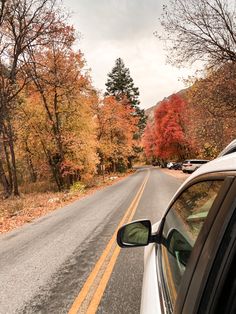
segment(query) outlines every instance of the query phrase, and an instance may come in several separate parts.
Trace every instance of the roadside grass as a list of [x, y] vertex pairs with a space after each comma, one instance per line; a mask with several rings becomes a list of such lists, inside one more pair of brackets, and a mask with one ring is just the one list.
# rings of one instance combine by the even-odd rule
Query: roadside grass
[[72, 186], [70, 190], [63, 192], [53, 192], [54, 186], [49, 187], [47, 183], [38, 183], [31, 186], [24, 185], [20, 187], [21, 195], [20, 197], [11, 197], [7, 199], [2, 199], [0, 202], [0, 233], [4, 233], [30, 222], [37, 218], [45, 215], [50, 212], [55, 210], [83, 197], [90, 195], [99, 190], [105, 187], [113, 184], [131, 174], [132, 172], [107, 175], [104, 178], [100, 176], [96, 177], [92, 184], [85, 185], [78, 182]]

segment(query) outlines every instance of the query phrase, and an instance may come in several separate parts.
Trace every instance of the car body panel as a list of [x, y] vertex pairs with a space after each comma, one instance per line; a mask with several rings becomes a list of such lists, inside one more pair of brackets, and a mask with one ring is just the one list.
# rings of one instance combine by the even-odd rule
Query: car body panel
[[[157, 275], [156, 252], [156, 243], [151, 243], [145, 248], [144, 253], [144, 271], [142, 289], [141, 307], [140, 314], [162, 314], [160, 298], [160, 293], [158, 284], [157, 280], [152, 280], [155, 278], [157, 279]], [[152, 226], [152, 233], [156, 233], [160, 225], [160, 221]]]

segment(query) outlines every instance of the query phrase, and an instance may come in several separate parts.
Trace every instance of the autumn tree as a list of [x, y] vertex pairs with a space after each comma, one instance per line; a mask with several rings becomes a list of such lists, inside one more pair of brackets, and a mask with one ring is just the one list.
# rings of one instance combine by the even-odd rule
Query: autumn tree
[[135, 114], [139, 119], [138, 125], [139, 127], [139, 132], [138, 136], [140, 136], [145, 127], [146, 123], [146, 118], [144, 110], [140, 109], [139, 92], [138, 88], [134, 86], [133, 78], [131, 78], [129, 69], [125, 67], [125, 65], [122, 59], [118, 58], [115, 62], [115, 66], [111, 69], [113, 70], [108, 74], [108, 79], [106, 84], [106, 91], [105, 96], [114, 96], [118, 101], [122, 101], [130, 106], [135, 110], [133, 114]]
[[[33, 181], [35, 172], [38, 181], [50, 181], [55, 183], [59, 189], [67, 187], [76, 181], [82, 180], [88, 182], [95, 173], [98, 160], [97, 155], [96, 124], [94, 118], [93, 108], [96, 97], [88, 90], [86, 96], [81, 93], [78, 88], [76, 92], [76, 97], [73, 101], [60, 103], [58, 107], [60, 111], [59, 113], [61, 141], [61, 147], [63, 151], [63, 159], [61, 160], [55, 140], [50, 121], [45, 111], [44, 105], [38, 92], [31, 93], [26, 98], [19, 111], [16, 128], [17, 132], [18, 140], [16, 144], [18, 163], [21, 163], [20, 172], [25, 169], [24, 180]], [[59, 177], [63, 182], [58, 182]]]
[[103, 102], [97, 107], [97, 111], [98, 131], [97, 135], [99, 144], [98, 149], [101, 165], [107, 169], [111, 171], [120, 171], [127, 167], [128, 163], [128, 157], [132, 154], [133, 146], [134, 141], [133, 136], [137, 129], [138, 118], [132, 114], [135, 110], [129, 105], [124, 106], [121, 102], [117, 101], [115, 97], [109, 96], [104, 98]]
[[[0, 179], [5, 191], [6, 196], [12, 193], [19, 196], [15, 152], [15, 139], [14, 130], [12, 124], [12, 119], [14, 116], [14, 111], [20, 101], [19, 94], [22, 90], [29, 80], [27, 75], [24, 70], [28, 60], [28, 51], [33, 49], [38, 45], [42, 45], [46, 44], [45, 39], [48, 33], [53, 28], [51, 27], [59, 18], [60, 14], [56, 7], [56, 1], [52, 0], [34, 0], [12, 1], [1, 1], [0, 16], [0, 107], [0, 133], [2, 138], [4, 138], [4, 145], [0, 143], [0, 158]], [[7, 178], [5, 164], [8, 168], [9, 178]]]
[[48, 43], [43, 49], [29, 51], [30, 61], [26, 70], [32, 82], [26, 89], [25, 96], [27, 105], [20, 108], [25, 115], [25, 118], [31, 120], [31, 127], [39, 138], [41, 145], [41, 149], [44, 153], [45, 158], [54, 180], [59, 190], [60, 190], [78, 180], [84, 175], [90, 173], [94, 174], [97, 159], [96, 154], [96, 138], [92, 107], [97, 100], [96, 94], [91, 85], [89, 77], [83, 69], [84, 65], [84, 60], [81, 52], [74, 52], [72, 48], [75, 38], [73, 28], [60, 23], [60, 32], [53, 36]]
[[189, 89], [187, 94], [188, 98], [188, 107], [189, 117], [187, 127], [187, 132], [194, 141], [194, 145], [202, 157], [212, 158], [216, 157], [221, 150], [236, 136], [236, 126], [235, 122], [236, 112], [236, 69], [234, 64], [226, 64], [216, 71], [207, 71], [205, 77], [197, 80], [194, 83]]
[[[154, 126], [154, 130], [151, 132], [155, 134], [155, 142], [151, 144], [155, 149], [153, 152], [155, 157], [159, 158], [163, 160], [173, 159], [182, 160], [187, 157], [190, 152], [191, 148], [191, 143], [187, 138], [185, 134], [184, 113], [186, 106], [186, 101], [179, 95], [175, 94], [170, 97], [163, 100], [157, 108], [155, 112]], [[150, 132], [148, 127], [145, 132]], [[144, 137], [149, 137], [147, 133]]]
[[145, 154], [148, 159], [153, 160], [156, 158], [156, 138], [154, 125], [150, 122], [148, 121], [143, 134], [142, 139], [142, 146], [143, 144]]
[[171, 0], [164, 8], [163, 16], [161, 21], [166, 33], [160, 37], [168, 41], [169, 57], [171, 61], [178, 65], [188, 62], [192, 63], [200, 60], [217, 67], [223, 63], [232, 62], [236, 62], [236, 12], [235, 1], [231, 0]]

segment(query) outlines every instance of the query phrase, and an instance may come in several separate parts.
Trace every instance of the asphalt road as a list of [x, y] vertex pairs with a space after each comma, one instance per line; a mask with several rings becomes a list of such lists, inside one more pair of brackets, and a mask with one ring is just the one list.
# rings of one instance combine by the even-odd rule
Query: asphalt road
[[[5, 235], [0, 236], [0, 314], [27, 313], [69, 313], [73, 303], [79, 293], [84, 291], [89, 283], [87, 279], [96, 274], [94, 281], [78, 313], [86, 313], [86, 307], [93, 298], [93, 289], [97, 303], [96, 313], [130, 313], [139, 313], [143, 266], [143, 248], [118, 250], [114, 243], [112, 249], [108, 252], [107, 246], [119, 224], [129, 208], [133, 211], [134, 215], [132, 219], [148, 218], [154, 223], [159, 220], [166, 208], [169, 201], [181, 183], [181, 181], [154, 168], [143, 168], [127, 178], [94, 194], [67, 206]], [[97, 261], [107, 252], [107, 260], [99, 269]], [[130, 206], [135, 198], [137, 203]], [[97, 299], [100, 291], [101, 300]], [[139, 191], [143, 183], [143, 191]], [[72, 309], [71, 314], [76, 313]], [[111, 273], [108, 277], [109, 269]]]

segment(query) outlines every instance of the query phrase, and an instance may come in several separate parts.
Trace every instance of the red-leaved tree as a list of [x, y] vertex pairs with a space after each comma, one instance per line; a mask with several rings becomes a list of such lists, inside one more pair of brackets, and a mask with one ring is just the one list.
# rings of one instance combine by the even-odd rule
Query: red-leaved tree
[[186, 113], [185, 115], [186, 102], [184, 98], [177, 94], [173, 94], [172, 96], [168, 98], [163, 100], [157, 108], [155, 112], [154, 121], [154, 125], [152, 128], [149, 124], [146, 128], [145, 133], [143, 137], [144, 141], [143, 140], [146, 156], [148, 157], [152, 156], [163, 160], [173, 159], [178, 160], [182, 160], [188, 156], [191, 150], [191, 143], [186, 137], [185, 133]]

